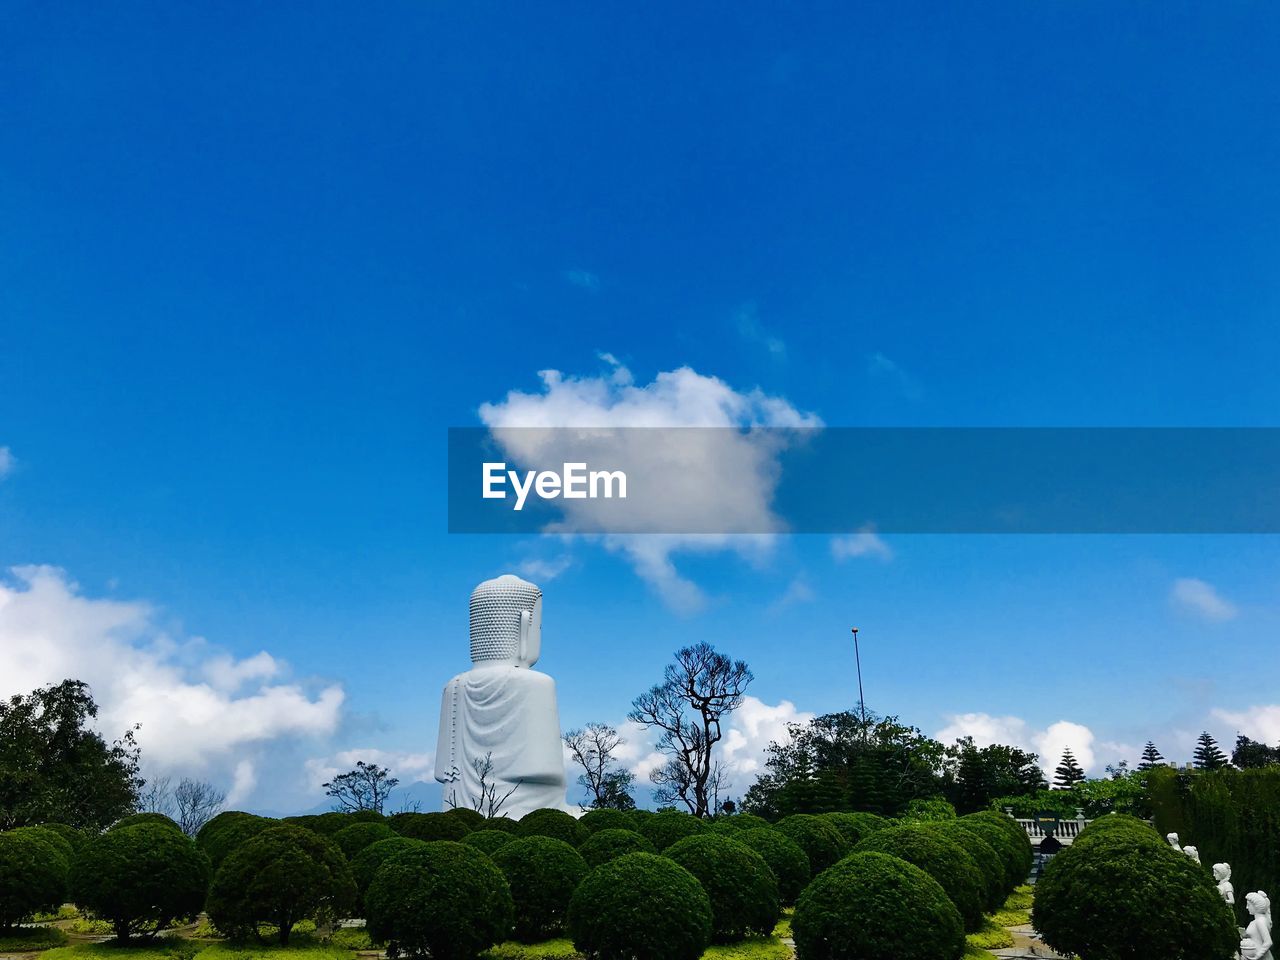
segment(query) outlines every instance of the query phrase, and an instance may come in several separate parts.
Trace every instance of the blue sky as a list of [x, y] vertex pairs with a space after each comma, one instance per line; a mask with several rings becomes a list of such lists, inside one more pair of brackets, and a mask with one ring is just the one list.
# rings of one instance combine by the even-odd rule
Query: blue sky
[[[546, 598], [545, 670], [558, 678], [564, 725], [621, 717], [677, 644], [706, 638], [755, 665], [762, 718], [848, 707], [854, 687], [847, 627], [862, 626], [870, 703], [934, 732], [991, 722], [1034, 745], [1059, 720], [1088, 727], [1098, 765], [1151, 737], [1178, 756], [1201, 728], [1280, 738], [1274, 683], [1280, 564], [1274, 537], [885, 537], [886, 551], [836, 559], [830, 537], [789, 537], [758, 558], [722, 550], [673, 558], [705, 600], [697, 612], [674, 609], [626, 556], [596, 544], [445, 534], [445, 428], [478, 425], [480, 405], [542, 390], [538, 370], [608, 381], [611, 353], [641, 388], [684, 366], [742, 393], [757, 388], [833, 425], [1276, 425], [1280, 132], [1275, 123], [1277, 11], [1260, 4], [1116, 8], [1114, 4], [868, 5], [648, 7], [385, 4], [374, 15], [339, 6], [98, 5], [17, 3], [0, 12], [0, 447], [0, 565], [59, 567], [44, 579], [8, 575], [9, 625], [0, 627], [6, 689], [109, 649], [96, 682], [118, 717], [145, 713], [143, 744], [167, 713], [138, 699], [167, 682], [188, 693], [229, 657], [212, 703], [234, 703], [240, 732], [152, 750], [165, 763], [231, 782], [245, 806], [297, 809], [318, 802], [313, 776], [350, 751], [381, 749], [409, 770], [428, 769], [442, 682], [466, 665], [466, 594], [481, 578], [539, 561]], [[764, 719], [742, 735], [768, 739]]]

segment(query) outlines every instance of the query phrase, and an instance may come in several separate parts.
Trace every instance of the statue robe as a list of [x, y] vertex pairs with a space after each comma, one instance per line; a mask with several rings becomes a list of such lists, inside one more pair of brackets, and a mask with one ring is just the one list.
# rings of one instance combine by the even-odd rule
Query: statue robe
[[544, 674], [506, 663], [479, 666], [448, 681], [443, 692], [435, 777], [443, 785], [445, 809], [454, 806], [472, 808], [489, 815], [489, 801], [481, 796], [480, 768], [490, 759], [491, 763], [485, 785], [495, 788], [497, 800], [515, 788], [497, 813], [514, 819], [538, 808], [565, 809], [566, 782], [554, 679]]

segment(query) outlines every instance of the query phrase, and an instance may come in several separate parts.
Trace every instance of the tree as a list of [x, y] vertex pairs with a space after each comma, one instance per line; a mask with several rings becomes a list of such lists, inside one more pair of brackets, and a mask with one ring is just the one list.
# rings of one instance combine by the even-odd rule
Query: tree
[[18, 923], [29, 920], [36, 912], [56, 911], [64, 901], [67, 890], [68, 862], [64, 853], [36, 832], [17, 831], [0, 833], [0, 935], [8, 934]]
[[139, 774], [140, 753], [132, 729], [109, 745], [90, 725], [99, 712], [86, 683], [68, 679], [59, 684], [43, 687], [27, 695], [17, 695], [0, 702], [0, 829], [55, 821], [77, 827], [101, 829], [136, 810], [140, 791], [145, 784]]
[[139, 793], [137, 811], [147, 813], [158, 813], [169, 817], [173, 816], [173, 795], [170, 776], [149, 778]]
[[[493, 773], [492, 753], [488, 752], [484, 758], [473, 758], [471, 762], [478, 779], [479, 791], [472, 803], [472, 809], [487, 819], [499, 817], [504, 806], [520, 786], [519, 781], [504, 792], [500, 793], [498, 784], [489, 781]], [[457, 809], [456, 791], [451, 791], [445, 802], [450, 809]]]
[[971, 737], [958, 738], [953, 746], [947, 748], [942, 788], [945, 796], [961, 814], [988, 809], [996, 798], [1033, 792], [1044, 784], [1044, 773], [1038, 765], [1038, 755], [1012, 746], [993, 744], [979, 748]]
[[713, 749], [722, 737], [721, 721], [740, 705], [745, 691], [755, 677], [744, 661], [733, 661], [716, 651], [710, 644], [703, 642], [676, 651], [674, 662], [666, 667], [663, 681], [635, 699], [628, 717], [648, 729], [655, 728], [661, 731], [656, 748], [667, 756], [666, 763], [651, 773], [655, 798], [661, 803], [682, 802], [694, 816], [706, 816], [712, 811], [709, 784], [713, 771]]
[[207, 781], [182, 778], [174, 792], [175, 818], [182, 831], [187, 835], [193, 837], [197, 835], [202, 827], [220, 812], [225, 801], [226, 794]]
[[883, 717], [859, 711], [846, 711], [819, 717], [806, 724], [789, 724], [787, 741], [770, 743], [766, 765], [768, 771], [749, 788], [742, 801], [743, 810], [773, 819], [800, 813], [818, 813], [856, 810], [897, 817], [911, 800], [938, 795], [947, 752], [941, 743], [923, 735], [919, 729], [901, 724], [896, 717]]
[[70, 885], [73, 901], [111, 924], [121, 944], [137, 933], [155, 934], [173, 919], [193, 917], [202, 909], [209, 880], [210, 862], [191, 839], [170, 826], [159, 823], [139, 823], [106, 831], [90, 840], [78, 854], [71, 872]]
[[1251, 768], [1257, 768], [1280, 764], [1280, 747], [1272, 747], [1239, 734], [1230, 761], [1235, 766], [1242, 769]]
[[1229, 761], [1213, 737], [1207, 732], [1202, 732], [1197, 741], [1197, 745], [1193, 755], [1193, 762], [1195, 767], [1200, 770], [1214, 770], [1221, 769], [1229, 765]]
[[1066, 747], [1063, 752], [1061, 761], [1055, 770], [1053, 785], [1054, 789], [1069, 789], [1086, 780], [1084, 771], [1074, 756], [1070, 748]]
[[217, 872], [209, 892], [207, 911], [216, 927], [225, 933], [239, 935], [256, 931], [259, 922], [277, 926], [280, 945], [287, 946], [292, 925], [302, 920], [332, 921], [354, 905], [357, 890], [344, 854], [328, 839], [304, 828], [286, 824], [266, 829], [234, 849]]
[[563, 738], [573, 760], [582, 767], [584, 772], [576, 780], [590, 795], [590, 808], [633, 809], [636, 803], [629, 793], [635, 777], [630, 771], [616, 767], [615, 752], [625, 741], [611, 725], [592, 722], [583, 727], [566, 732]]
[[334, 810], [342, 812], [352, 812], [371, 810], [381, 813], [389, 794], [399, 783], [398, 779], [390, 776], [390, 770], [373, 763], [358, 761], [355, 769], [336, 776], [330, 781], [323, 784], [326, 795], [336, 800]]
[[1153, 742], [1148, 740], [1144, 748], [1137, 769], [1141, 771], [1149, 770], [1159, 766], [1163, 766], [1165, 762], [1163, 757], [1156, 747]]

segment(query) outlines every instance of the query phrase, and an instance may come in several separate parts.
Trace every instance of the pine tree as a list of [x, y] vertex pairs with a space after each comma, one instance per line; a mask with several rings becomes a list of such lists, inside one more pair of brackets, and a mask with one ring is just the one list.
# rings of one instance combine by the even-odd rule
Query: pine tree
[[1213, 737], [1207, 732], [1203, 732], [1198, 739], [1196, 748], [1193, 755], [1193, 762], [1195, 767], [1200, 770], [1215, 770], [1225, 768], [1228, 764], [1228, 760]]
[[1149, 770], [1164, 764], [1164, 759], [1152, 741], [1148, 741], [1143, 750], [1137, 769], [1142, 770]]
[[1085, 780], [1085, 774], [1069, 747], [1064, 749], [1061, 761], [1055, 771], [1053, 789], [1068, 789]]

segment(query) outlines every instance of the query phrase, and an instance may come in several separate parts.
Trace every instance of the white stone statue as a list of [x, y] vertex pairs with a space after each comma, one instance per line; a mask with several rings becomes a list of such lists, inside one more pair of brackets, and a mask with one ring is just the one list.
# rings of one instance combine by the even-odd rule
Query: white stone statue
[[566, 809], [566, 782], [554, 679], [531, 669], [540, 656], [542, 597], [539, 587], [510, 574], [480, 583], [470, 597], [470, 645], [473, 668], [449, 681], [443, 691], [435, 776], [443, 785], [444, 805], [475, 809], [487, 816], [502, 815], [517, 818], [537, 808]]
[[1182, 848], [1182, 852], [1194, 860], [1197, 864], [1201, 864], [1197, 846], [1188, 845]]
[[1229, 863], [1215, 863], [1212, 868], [1213, 875], [1216, 881], [1219, 894], [1228, 905], [1235, 906], [1234, 889], [1230, 879], [1231, 875], [1231, 869]]
[[1166, 838], [1170, 846], [1177, 851], [1182, 852], [1182, 848], [1179, 841], [1179, 835], [1175, 832], [1168, 833]]
[[1269, 898], [1263, 891], [1257, 891], [1246, 895], [1246, 906], [1252, 918], [1241, 941], [1241, 955], [1244, 960], [1273, 960], [1272, 949], [1272, 929]]

